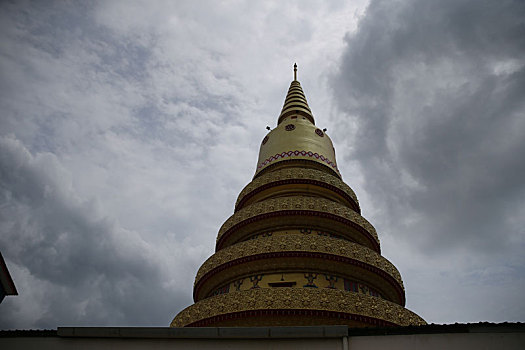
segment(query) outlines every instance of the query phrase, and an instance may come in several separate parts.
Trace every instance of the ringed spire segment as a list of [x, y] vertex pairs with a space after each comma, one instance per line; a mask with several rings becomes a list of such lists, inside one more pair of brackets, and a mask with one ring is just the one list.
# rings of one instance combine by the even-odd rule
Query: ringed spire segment
[[300, 83], [297, 79], [297, 64], [294, 64], [294, 80], [292, 81], [285, 100], [283, 108], [280, 115], [278, 119], [278, 124], [280, 124], [286, 117], [291, 116], [301, 116], [307, 118], [311, 123], [315, 125], [314, 117], [308, 105], [305, 95], [303, 91]]

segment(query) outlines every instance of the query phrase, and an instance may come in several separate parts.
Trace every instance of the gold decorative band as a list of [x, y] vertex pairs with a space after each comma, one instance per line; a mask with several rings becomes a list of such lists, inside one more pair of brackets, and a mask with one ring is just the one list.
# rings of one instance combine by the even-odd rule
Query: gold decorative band
[[385, 258], [372, 250], [361, 245], [344, 240], [321, 236], [298, 234], [290, 234], [272, 237], [264, 237], [239, 243], [224, 249], [218, 251], [208, 259], [204, 263], [200, 268], [195, 279], [195, 286], [208, 273], [222, 265], [237, 259], [243, 258], [260, 254], [279, 252], [304, 252], [325, 253], [342, 257], [358, 261], [366, 264], [385, 272], [398, 283], [403, 291], [403, 284], [401, 275], [394, 265]]
[[228, 218], [219, 230], [217, 238], [217, 243], [219, 243], [223, 235], [232, 229], [237, 225], [245, 221], [251, 220], [258, 216], [273, 213], [282, 213], [288, 211], [293, 211], [300, 215], [303, 211], [306, 216], [308, 212], [315, 212], [319, 213], [330, 214], [343, 220], [347, 220], [355, 224], [369, 235], [377, 247], [377, 251], [379, 251], [379, 239], [375, 229], [366, 219], [356, 212], [345, 206], [336, 202], [326, 199], [318, 197], [294, 196], [274, 198], [252, 204], [238, 211]]
[[347, 184], [337, 177], [329, 174], [326, 172], [314, 169], [289, 168], [287, 169], [281, 169], [268, 173], [256, 178], [247, 185], [244, 188], [239, 195], [235, 206], [236, 208], [249, 196], [259, 189], [275, 182], [296, 180], [305, 181], [313, 181], [321, 183], [330, 188], [334, 188], [344, 197], [346, 197], [355, 204], [355, 208], [351, 208], [358, 212], [360, 211], [357, 197], [352, 189]]
[[303, 158], [309, 158], [314, 159], [323, 163], [325, 163], [332, 167], [338, 174], [339, 172], [338, 168], [335, 162], [335, 159], [331, 160], [323, 155], [316, 152], [305, 150], [290, 150], [279, 153], [275, 154], [264, 160], [257, 166], [257, 171], [258, 171], [272, 162], [281, 159], [292, 159], [296, 157]]
[[362, 294], [330, 289], [295, 289], [294, 288], [253, 289], [244, 291], [237, 291], [208, 298], [200, 301], [183, 310], [175, 317], [170, 326], [175, 327], [183, 327], [200, 321], [218, 316], [253, 310], [313, 310], [330, 311], [339, 313], [359, 315], [374, 319], [382, 320], [399, 326], [422, 325], [427, 324], [421, 317], [401, 306], [383, 299]]

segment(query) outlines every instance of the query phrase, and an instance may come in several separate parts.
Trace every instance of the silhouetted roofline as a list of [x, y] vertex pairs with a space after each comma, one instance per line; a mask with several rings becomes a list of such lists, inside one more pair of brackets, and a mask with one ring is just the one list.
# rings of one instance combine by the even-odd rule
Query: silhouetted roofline
[[0, 251], [0, 282], [2, 287], [5, 292], [5, 295], [18, 295], [16, 288], [9, 272], [7, 266], [1, 253]]

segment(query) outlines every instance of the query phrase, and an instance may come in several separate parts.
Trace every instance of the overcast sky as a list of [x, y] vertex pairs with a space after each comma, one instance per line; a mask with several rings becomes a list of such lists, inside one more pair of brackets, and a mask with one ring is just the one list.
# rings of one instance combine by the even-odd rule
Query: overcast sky
[[344, 180], [357, 192], [364, 216], [378, 229], [383, 254], [401, 270], [407, 293], [407, 307], [432, 323], [525, 321], [525, 2], [517, 1], [442, 0], [441, 1], [200, 1], [197, 6], [194, 1], [0, 2], [0, 247], [20, 295], [5, 298], [0, 307], [0, 328], [54, 328], [61, 326], [167, 326], [178, 311], [192, 303], [192, 285], [198, 267], [212, 254], [218, 228], [232, 214], [236, 196], [254, 175], [259, 144], [266, 133], [265, 127], [275, 125], [297, 62], [300, 80], [319, 128], [327, 128], [336, 148], [338, 165]]

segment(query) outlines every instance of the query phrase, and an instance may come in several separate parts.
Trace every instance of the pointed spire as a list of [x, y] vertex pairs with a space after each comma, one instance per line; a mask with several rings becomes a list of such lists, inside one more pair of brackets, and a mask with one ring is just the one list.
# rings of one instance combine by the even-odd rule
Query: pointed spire
[[283, 108], [280, 115], [278, 119], [278, 125], [286, 117], [290, 115], [295, 115], [305, 117], [311, 122], [315, 125], [315, 122], [311, 111], [308, 105], [305, 95], [299, 82], [297, 79], [297, 65], [295, 62], [294, 67], [294, 80], [292, 81], [285, 100]]

